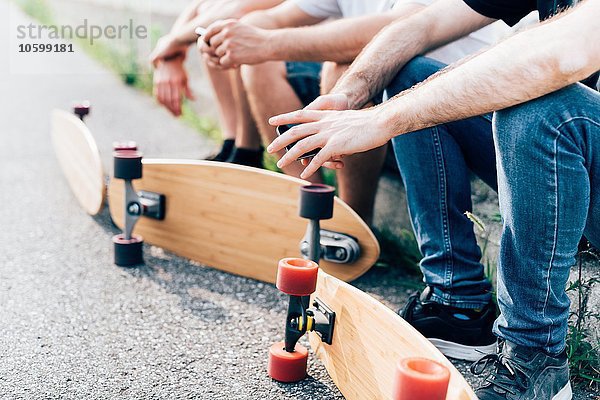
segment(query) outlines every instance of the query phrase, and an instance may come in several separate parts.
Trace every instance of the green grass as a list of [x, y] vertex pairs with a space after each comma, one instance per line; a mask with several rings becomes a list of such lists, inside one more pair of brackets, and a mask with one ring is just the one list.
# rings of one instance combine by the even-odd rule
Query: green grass
[[152, 94], [152, 74], [148, 67], [143, 66], [138, 63], [136, 59], [136, 55], [132, 44], [129, 52], [125, 52], [119, 51], [101, 42], [97, 42], [90, 46], [86, 39], [76, 39], [75, 41], [86, 53], [106, 67], [121, 77], [122, 80], [126, 85], [134, 87], [148, 94]]
[[388, 227], [382, 227], [375, 234], [379, 242], [381, 249], [381, 255], [376, 265], [379, 267], [400, 267], [416, 275], [420, 275], [419, 263], [422, 257], [415, 237], [412, 231], [403, 228], [398, 234], [394, 233]]
[[52, 25], [54, 20], [51, 10], [48, 4], [47, 0], [13, 0], [22, 10], [25, 13], [42, 24], [47, 25]]
[[221, 142], [221, 132], [216, 122], [211, 119], [198, 115], [193, 108], [189, 101], [185, 100], [182, 107], [182, 111], [181, 120], [187, 125], [198, 132], [216, 142]]

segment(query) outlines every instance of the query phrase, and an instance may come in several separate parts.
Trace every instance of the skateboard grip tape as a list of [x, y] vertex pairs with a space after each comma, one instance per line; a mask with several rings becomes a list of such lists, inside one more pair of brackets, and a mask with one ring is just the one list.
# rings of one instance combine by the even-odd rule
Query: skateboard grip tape
[[417, 399], [438, 400], [445, 400], [446, 398], [450, 376], [449, 370], [443, 365], [437, 362], [423, 358], [403, 358], [397, 365], [394, 384], [394, 400], [413, 400]]

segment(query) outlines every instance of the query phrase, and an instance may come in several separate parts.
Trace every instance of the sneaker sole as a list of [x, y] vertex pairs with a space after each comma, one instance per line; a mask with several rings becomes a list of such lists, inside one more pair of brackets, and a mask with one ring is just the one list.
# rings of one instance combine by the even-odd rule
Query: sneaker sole
[[[486, 354], [496, 353], [496, 342], [489, 345], [481, 346], [469, 346], [434, 338], [429, 338], [427, 339], [446, 356], [455, 359], [474, 362], [478, 360]], [[559, 400], [563, 399], [555, 399]]]
[[552, 400], [571, 400], [572, 398], [572, 390], [570, 382], [568, 382], [556, 395], [552, 397]]

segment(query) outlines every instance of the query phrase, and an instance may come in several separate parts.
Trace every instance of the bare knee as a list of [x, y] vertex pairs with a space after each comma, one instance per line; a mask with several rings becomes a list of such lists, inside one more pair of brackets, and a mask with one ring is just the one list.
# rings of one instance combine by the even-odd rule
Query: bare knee
[[257, 90], [263, 90], [265, 87], [272, 86], [274, 79], [286, 80], [286, 70], [284, 62], [267, 62], [256, 65], [241, 65], [241, 75], [244, 86], [249, 93], [253, 92]]

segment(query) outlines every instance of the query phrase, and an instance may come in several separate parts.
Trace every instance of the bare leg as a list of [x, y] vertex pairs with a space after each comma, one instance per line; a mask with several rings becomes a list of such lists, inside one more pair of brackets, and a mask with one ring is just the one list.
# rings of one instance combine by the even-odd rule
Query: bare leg
[[245, 149], [258, 150], [261, 145], [261, 138], [251, 112], [250, 107], [239, 69], [230, 70], [230, 77], [236, 101], [235, 103], [238, 120], [236, 134], [236, 147]]
[[[287, 80], [285, 62], [268, 62], [263, 64], [251, 66], [245, 65], [241, 67], [243, 82], [247, 92], [251, 110], [262, 139], [266, 143], [273, 141], [276, 136], [275, 128], [268, 124], [268, 119], [272, 116], [304, 108], [302, 103]], [[294, 163], [284, 169], [285, 173], [292, 176], [299, 177], [303, 169], [301, 163]], [[316, 174], [311, 178], [311, 182], [321, 182], [320, 174]], [[280, 157], [284, 154], [283, 150], [276, 155]]]
[[[379, 178], [385, 159], [387, 144], [376, 149], [363, 153], [353, 155], [344, 159], [344, 168], [337, 171], [337, 179], [340, 198], [353, 208], [363, 219], [366, 223], [371, 224], [373, 219], [375, 197], [378, 185]], [[324, 95], [329, 92], [349, 65], [342, 65], [330, 62], [325, 62], [322, 71], [321, 91]]]
[[202, 61], [213, 88], [217, 104], [218, 117], [222, 131], [222, 136], [224, 140], [229, 139], [235, 139], [236, 135], [236, 130], [238, 118], [235, 111], [235, 105], [236, 103], [230, 78], [230, 71], [224, 71], [209, 67]]

